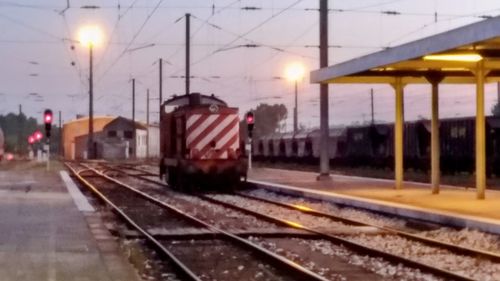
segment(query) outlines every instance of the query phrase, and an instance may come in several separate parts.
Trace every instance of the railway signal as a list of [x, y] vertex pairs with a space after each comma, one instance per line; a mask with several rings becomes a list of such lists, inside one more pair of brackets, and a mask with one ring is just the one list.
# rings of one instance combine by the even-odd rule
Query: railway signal
[[40, 141], [41, 140], [43, 136], [41, 132], [40, 131], [36, 131], [34, 134], [34, 137], [36, 141]]
[[248, 112], [246, 115], [246, 120], [247, 124], [248, 134], [249, 138], [252, 138], [252, 134], [254, 126], [254, 116], [253, 112]]
[[48, 109], [47, 108], [44, 112], [45, 133], [47, 140], [47, 142], [45, 146], [45, 150], [47, 154], [47, 171], [50, 170], [50, 142], [51, 130], [53, 118], [53, 114], [52, 110]]
[[254, 124], [255, 119], [254, 116], [253, 112], [249, 111], [246, 115], [247, 130], [248, 132], [249, 141], [247, 146], [246, 149], [248, 152], [248, 170], [251, 170], [252, 168], [252, 140]]
[[51, 110], [50, 109], [46, 109], [44, 112], [45, 133], [45, 134], [47, 138], [50, 138], [51, 134], [51, 129], [53, 118], [53, 114]]
[[31, 146], [35, 141], [35, 137], [32, 135], [28, 137], [28, 142]]

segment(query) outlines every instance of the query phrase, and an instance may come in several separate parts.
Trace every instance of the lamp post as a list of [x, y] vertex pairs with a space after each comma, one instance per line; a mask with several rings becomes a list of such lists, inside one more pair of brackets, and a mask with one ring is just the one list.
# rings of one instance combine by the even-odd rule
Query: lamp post
[[94, 46], [101, 42], [101, 30], [96, 26], [85, 26], [80, 29], [79, 36], [79, 42], [89, 48], [89, 114], [88, 129], [87, 152], [87, 158], [90, 159], [96, 158], [95, 157], [93, 134], [94, 133], [93, 126], [93, 50]]
[[293, 128], [294, 134], [296, 134], [298, 130], [298, 81], [302, 79], [305, 71], [303, 65], [299, 63], [293, 63], [289, 65], [288, 65], [285, 70], [285, 77], [290, 81], [294, 82], [295, 101], [294, 105], [295, 104], [293, 112], [294, 116], [293, 117]]

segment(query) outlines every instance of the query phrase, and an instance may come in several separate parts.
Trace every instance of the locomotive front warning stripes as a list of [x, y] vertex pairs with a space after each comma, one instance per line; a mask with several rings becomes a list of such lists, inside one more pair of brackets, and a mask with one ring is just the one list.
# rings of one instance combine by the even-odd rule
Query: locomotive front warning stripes
[[186, 122], [186, 147], [192, 151], [197, 150], [201, 159], [227, 159], [229, 155], [228, 152], [231, 148], [235, 152], [239, 145], [239, 125], [238, 116], [235, 114], [194, 114], [189, 116]]

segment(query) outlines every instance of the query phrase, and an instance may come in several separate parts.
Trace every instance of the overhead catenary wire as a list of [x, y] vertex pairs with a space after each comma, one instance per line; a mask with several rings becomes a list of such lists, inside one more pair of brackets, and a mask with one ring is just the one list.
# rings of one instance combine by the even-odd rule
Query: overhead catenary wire
[[106, 55], [109, 48], [110, 44], [113, 39], [115, 35], [115, 33], [121, 21], [128, 13], [138, 1], [139, 0], [134, 0], [125, 10], [121, 15], [120, 12], [120, 5], [118, 5], [118, 15], [117, 19], [114, 24], [109, 37], [109, 40], [107, 40], [104, 50], [101, 57], [101, 60], [96, 63], [96, 66], [99, 66], [102, 61], [102, 60]]
[[213, 56], [213, 55], [217, 54], [218, 50], [222, 49], [230, 45], [253, 32], [269, 22], [277, 17], [281, 15], [289, 9], [295, 6], [304, 0], [297, 0], [290, 5], [282, 9], [277, 13], [272, 15], [248, 30], [242, 34], [241, 34], [236, 38], [225, 44], [220, 48], [209, 54], [191, 63], [191, 65], [195, 65]]
[[163, 2], [165, 0], [159, 0], [156, 5], [153, 9], [147, 16], [146, 18], [127, 45], [123, 50], [100, 76], [100, 79], [96, 82], [98, 83], [102, 80], [105, 75], [114, 67], [127, 52], [132, 43], [136, 40], [139, 35], [140, 35], [144, 28], [155, 13]]

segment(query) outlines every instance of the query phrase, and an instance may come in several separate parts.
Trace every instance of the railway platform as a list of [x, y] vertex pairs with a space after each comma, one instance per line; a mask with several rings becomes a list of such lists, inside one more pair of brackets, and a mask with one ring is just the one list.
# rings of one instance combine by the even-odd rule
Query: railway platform
[[45, 171], [45, 166], [24, 162], [0, 166], [0, 264], [0, 280], [39, 280], [112, 281], [117, 280], [132, 281], [139, 280], [137, 273], [122, 254], [118, 243], [105, 227], [101, 218], [88, 203], [61, 166], [55, 163], [50, 172]]
[[474, 228], [484, 231], [500, 234], [500, 191], [489, 189], [485, 200], [477, 200], [474, 188], [459, 187], [442, 185], [440, 194], [431, 194], [431, 188], [429, 184], [410, 182], [405, 182], [403, 188], [399, 190], [394, 189], [394, 180], [378, 179], [332, 174], [332, 181], [316, 181], [317, 173], [269, 168], [254, 168], [249, 176], [249, 182], [260, 187], [283, 193], [307, 197], [329, 202], [397, 215], [453, 226]]

